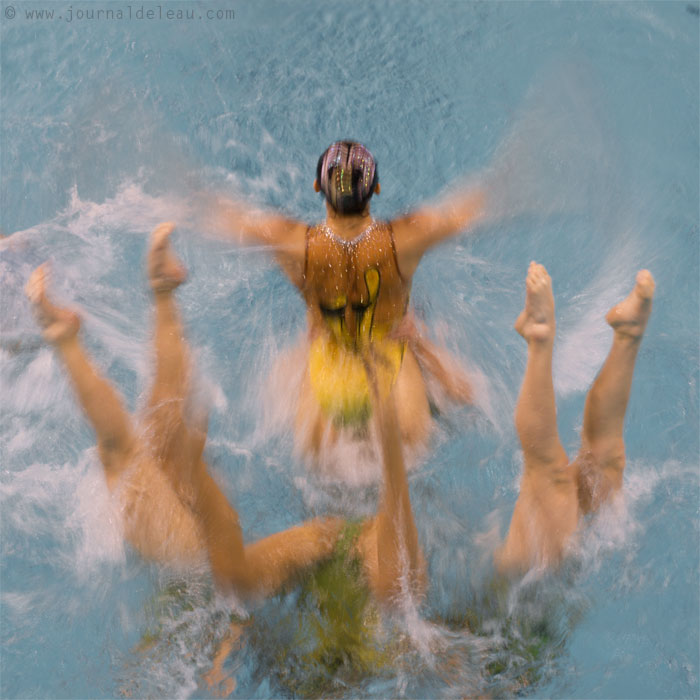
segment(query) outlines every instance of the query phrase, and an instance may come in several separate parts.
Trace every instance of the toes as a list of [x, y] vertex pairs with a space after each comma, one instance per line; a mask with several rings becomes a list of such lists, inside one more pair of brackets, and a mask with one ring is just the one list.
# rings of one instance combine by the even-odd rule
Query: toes
[[159, 242], [168, 237], [173, 231], [175, 227], [174, 222], [163, 222], [156, 227], [151, 234], [153, 239]]
[[545, 267], [535, 261], [531, 261], [528, 270], [528, 274], [526, 280], [526, 287], [529, 291], [534, 292], [538, 291], [550, 285], [551, 283], [551, 279]]
[[46, 277], [48, 273], [48, 263], [44, 263], [35, 269], [31, 275], [25, 287], [25, 292], [31, 303], [38, 304], [42, 301], [45, 291]]
[[651, 299], [653, 296], [655, 288], [655, 282], [653, 277], [649, 270], [643, 269], [637, 273], [636, 280], [636, 291], [639, 296], [644, 299]]
[[159, 253], [167, 246], [169, 237], [174, 230], [175, 226], [173, 222], [165, 222], [158, 225], [151, 233], [151, 253]]

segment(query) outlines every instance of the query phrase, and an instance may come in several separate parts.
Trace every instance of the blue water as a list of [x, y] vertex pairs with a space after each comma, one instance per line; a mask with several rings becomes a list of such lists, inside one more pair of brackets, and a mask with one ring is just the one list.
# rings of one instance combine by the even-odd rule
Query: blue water
[[[456, 180], [485, 177], [499, 194], [493, 221], [427, 255], [416, 275], [412, 300], [436, 335], [468, 364], [476, 379], [477, 407], [445, 412], [428, 453], [418, 458], [410, 482], [421, 539], [429, 561], [431, 585], [425, 605], [395, 622], [409, 641], [390, 671], [353, 679], [344, 695], [428, 697], [519, 694], [537, 697], [693, 698], [699, 696], [698, 367], [699, 18], [697, 2], [518, 3], [167, 3], [196, 19], [138, 19], [136, 11], [159, 6], [123, 3], [1, 2], [0, 150], [2, 158], [0, 201], [2, 305], [1, 620], [0, 697], [202, 697], [211, 694], [201, 678], [226, 627], [223, 602], [209, 597], [206, 578], [190, 581], [192, 610], [163, 610], [152, 602], [171, 575], [138, 559], [122, 542], [118, 515], [106, 492], [91, 436], [56, 360], [40, 341], [21, 290], [32, 268], [49, 258], [57, 295], [82, 309], [86, 344], [134, 409], [150, 377], [149, 298], [142, 273], [146, 234], [161, 219], [181, 222], [175, 242], [191, 273], [180, 297], [200, 377], [200, 399], [210, 411], [208, 458], [253, 539], [322, 511], [367, 514], [374, 506], [373, 486], [342, 487], [312, 474], [294, 453], [282, 380], [268, 377], [305, 326], [302, 302], [264, 252], [210, 240], [200, 223], [196, 192], [221, 190], [311, 221], [322, 217], [322, 202], [311, 188], [317, 156], [332, 140], [348, 136], [365, 142], [377, 157], [383, 193], [372, 202], [376, 216], [389, 218], [433, 197]], [[487, 599], [490, 555], [513, 510], [521, 461], [511, 418], [525, 359], [523, 342], [510, 328], [521, 306], [524, 273], [533, 257], [547, 265], [554, 281], [558, 321], [555, 378], [562, 442], [575, 453], [584, 395], [611, 341], [602, 315], [629, 290], [638, 268], [649, 267], [658, 281], [654, 311], [641, 349], [626, 424], [627, 464], [624, 507], [599, 514], [584, 529], [572, 572], [551, 582], [523, 581], [500, 611], [486, 612], [475, 635], [453, 620]], [[289, 601], [272, 601], [256, 612], [258, 633], [226, 662], [239, 698], [279, 696], [284, 635], [267, 634]], [[513, 640], [545, 615], [549, 632], [533, 659]], [[155, 649], [142, 655], [134, 647], [154, 624], [170, 631]], [[344, 466], [352, 483], [367, 482], [372, 468], [349, 462]], [[235, 10], [234, 19], [206, 19], [211, 10]], [[30, 18], [28, 12], [53, 9], [54, 20]], [[88, 16], [95, 9], [113, 10], [112, 18]]]

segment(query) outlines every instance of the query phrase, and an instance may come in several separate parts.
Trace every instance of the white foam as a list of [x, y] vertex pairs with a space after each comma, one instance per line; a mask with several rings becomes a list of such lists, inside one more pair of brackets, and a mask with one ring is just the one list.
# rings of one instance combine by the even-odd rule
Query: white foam
[[74, 559], [78, 576], [83, 580], [89, 580], [95, 568], [103, 563], [122, 564], [126, 561], [126, 551], [123, 522], [120, 505], [108, 490], [103, 471], [95, 450], [91, 449], [85, 452], [83, 458], [88, 466], [78, 483], [75, 493], [75, 505], [68, 515], [67, 525], [77, 533], [76, 550], [70, 555]]

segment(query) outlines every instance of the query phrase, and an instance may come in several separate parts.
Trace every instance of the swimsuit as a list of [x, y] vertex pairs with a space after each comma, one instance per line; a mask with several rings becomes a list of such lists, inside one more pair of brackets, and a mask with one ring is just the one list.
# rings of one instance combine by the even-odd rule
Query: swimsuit
[[396, 380], [403, 360], [405, 343], [389, 336], [406, 313], [411, 287], [403, 278], [399, 270], [391, 225], [373, 221], [360, 235], [349, 241], [337, 236], [325, 224], [310, 228], [307, 232], [303, 294], [309, 309], [312, 338], [308, 362], [309, 378], [313, 392], [325, 414], [339, 425], [361, 425], [371, 416], [371, 399], [367, 368], [370, 363], [375, 367], [379, 394], [386, 395]]
[[279, 667], [285, 671], [279, 679], [294, 695], [317, 697], [331, 694], [344, 686], [354, 686], [362, 679], [391, 668], [391, 663], [396, 657], [396, 638], [385, 639], [382, 629], [379, 609], [375, 603], [366, 581], [362, 563], [355, 551], [355, 545], [362, 529], [362, 521], [351, 520], [346, 523], [339, 536], [333, 553], [330, 558], [314, 569], [303, 582], [292, 614], [283, 626], [290, 625], [295, 630], [283, 655], [278, 657]]

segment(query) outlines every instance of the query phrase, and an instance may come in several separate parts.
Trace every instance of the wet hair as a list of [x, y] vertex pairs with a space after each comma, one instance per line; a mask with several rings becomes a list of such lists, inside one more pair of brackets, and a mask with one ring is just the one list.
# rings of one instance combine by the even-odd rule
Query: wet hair
[[337, 141], [329, 146], [318, 160], [316, 177], [322, 192], [335, 211], [344, 214], [356, 214], [361, 213], [372, 196], [378, 180], [376, 164], [372, 155], [362, 144], [352, 141]]

